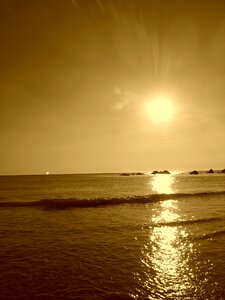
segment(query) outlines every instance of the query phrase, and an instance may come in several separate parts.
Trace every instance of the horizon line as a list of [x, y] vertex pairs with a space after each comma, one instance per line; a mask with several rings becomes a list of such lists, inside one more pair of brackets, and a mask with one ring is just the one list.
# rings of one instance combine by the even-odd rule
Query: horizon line
[[[124, 173], [131, 174], [143, 173], [145, 175], [149, 174], [149, 175], [155, 170], [150, 170], [152, 171], [125, 171], [107, 172], [82, 172], [64, 173], [55, 173], [48, 171], [41, 173], [29, 173], [17, 174], [13, 173], [11, 174], [0, 174], [1, 178], [3, 176], [41, 176], [46, 175], [44, 176], [55, 175], [86, 175], [91, 174], [89, 175], [100, 174], [120, 174]], [[191, 169], [187, 170], [176, 170], [168, 171], [172, 174], [174, 174], [187, 173], [192, 171], [194, 170]], [[210, 170], [211, 169], [193, 169], [196, 170], [199, 172], [206, 172]], [[213, 169], [213, 171], [218, 172], [223, 170], [225, 169]], [[159, 171], [161, 170], [156, 170]]]

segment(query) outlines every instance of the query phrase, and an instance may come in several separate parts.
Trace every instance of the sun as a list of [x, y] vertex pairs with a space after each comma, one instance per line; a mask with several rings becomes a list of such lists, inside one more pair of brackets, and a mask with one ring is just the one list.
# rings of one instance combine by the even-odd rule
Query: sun
[[146, 102], [145, 109], [146, 112], [150, 117], [153, 121], [161, 123], [164, 122], [168, 122], [172, 120], [174, 116], [175, 111], [175, 107], [171, 100], [168, 98], [162, 97], [158, 97]]

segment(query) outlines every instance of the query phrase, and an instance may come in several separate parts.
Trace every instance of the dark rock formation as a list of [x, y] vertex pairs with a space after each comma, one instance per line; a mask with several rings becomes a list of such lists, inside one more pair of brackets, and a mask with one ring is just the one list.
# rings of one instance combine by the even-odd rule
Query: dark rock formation
[[155, 175], [156, 174], [171, 174], [168, 170], [160, 171], [155, 170], [155, 172], [154, 170], [151, 174]]
[[221, 172], [221, 173], [225, 173], [225, 169], [224, 168]]
[[198, 175], [199, 174], [198, 171], [195, 170], [191, 172], [188, 174], [194, 175]]
[[152, 175], [158, 174], [158, 171], [156, 170], [154, 171], [150, 174], [154, 174]]
[[163, 170], [165, 171], [160, 172], [160, 174], [172, 174], [167, 170]]
[[210, 170], [206, 172], [212, 174], [214, 173], [213, 169], [210, 169]]

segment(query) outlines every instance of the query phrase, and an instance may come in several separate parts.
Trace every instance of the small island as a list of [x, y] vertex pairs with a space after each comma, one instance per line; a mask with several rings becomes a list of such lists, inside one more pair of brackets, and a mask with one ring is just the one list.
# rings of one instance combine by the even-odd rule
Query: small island
[[188, 174], [194, 175], [198, 175], [200, 173], [196, 170], [193, 171]]
[[138, 173], [120, 173], [120, 176], [125, 176], [136, 175], [141, 176], [139, 175], [144, 175], [144, 173], [140, 172], [136, 172]]
[[[216, 170], [215, 172], [212, 168], [207, 171], [200, 171], [201, 174], [208, 174], [221, 173], [225, 174], [225, 169], [221, 170], [222, 171]], [[196, 170], [189, 172], [189, 174], [193, 175], [197, 175], [200, 173]]]
[[155, 172], [154, 170], [151, 174], [155, 175], [158, 174], [171, 174], [168, 170], [160, 171], [155, 170]]

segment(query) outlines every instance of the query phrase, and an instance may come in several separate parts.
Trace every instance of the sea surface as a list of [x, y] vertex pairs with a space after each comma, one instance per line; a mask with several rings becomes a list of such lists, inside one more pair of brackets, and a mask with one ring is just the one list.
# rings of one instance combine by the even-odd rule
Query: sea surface
[[225, 175], [216, 173], [199, 175], [179, 174], [139, 175], [121, 176], [117, 174], [45, 175], [21, 176], [0, 176], [0, 299], [100, 299], [225, 299]]

